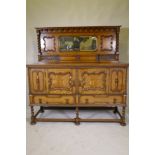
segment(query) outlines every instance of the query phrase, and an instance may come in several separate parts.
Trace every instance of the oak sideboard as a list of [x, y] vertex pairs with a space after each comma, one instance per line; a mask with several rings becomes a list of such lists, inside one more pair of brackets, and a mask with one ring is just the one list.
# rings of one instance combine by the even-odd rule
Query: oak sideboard
[[[86, 27], [56, 27], [36, 28], [38, 44], [38, 63], [31, 64], [27, 64], [27, 69], [29, 85], [29, 103], [31, 110], [31, 124], [35, 124], [37, 122], [75, 122], [76, 124], [80, 124], [80, 122], [115, 122], [119, 123], [123, 126], [126, 125], [125, 116], [125, 112], [127, 97], [128, 64], [119, 61], [119, 34], [120, 26], [88, 26]], [[110, 110], [116, 114], [116, 118], [80, 118], [80, 111], [86, 108], [96, 109], [94, 108]], [[39, 115], [47, 110], [53, 109], [56, 108], [70, 108], [75, 110], [75, 118], [47, 118], [39, 117]], [[38, 111], [34, 113], [34, 107], [40, 107]]]

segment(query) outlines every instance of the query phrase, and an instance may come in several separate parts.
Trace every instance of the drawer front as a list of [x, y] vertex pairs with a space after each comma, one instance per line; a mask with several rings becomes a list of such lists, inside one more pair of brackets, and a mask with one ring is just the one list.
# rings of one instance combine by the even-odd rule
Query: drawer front
[[94, 62], [96, 61], [96, 56], [92, 56], [84, 55], [80, 56], [70, 55], [65, 55], [61, 56], [60, 60], [65, 62], [66, 61], [70, 62], [69, 61], [71, 62], [74, 61], [81, 61]]
[[110, 71], [110, 78], [109, 85], [110, 85], [109, 89], [109, 93], [111, 94], [115, 94], [115, 93], [119, 94], [123, 94], [126, 93], [126, 79], [127, 81], [126, 77], [127, 78], [126, 74], [127, 72], [125, 68], [111, 68]]
[[29, 95], [30, 100], [30, 104], [41, 104], [56, 105], [71, 105], [75, 104], [75, 98], [74, 96], [70, 96], [54, 95]]
[[47, 69], [47, 82], [48, 94], [74, 94], [75, 92], [75, 70], [73, 69]]
[[113, 96], [99, 95], [95, 95], [89, 96], [85, 95], [87, 96], [80, 96], [79, 99], [79, 104], [86, 105], [98, 105], [111, 104], [109, 105], [114, 104], [114, 105], [117, 104], [121, 104], [125, 103], [126, 97], [127, 96], [115, 96], [117, 95]]
[[82, 94], [106, 94], [108, 89], [108, 69], [101, 69], [95, 68], [97, 69], [79, 69], [79, 93]]
[[46, 83], [46, 78], [45, 80], [46, 75], [44, 74], [46, 74], [44, 69], [30, 69], [29, 72], [29, 82], [30, 92], [34, 94], [43, 94], [47, 92]]

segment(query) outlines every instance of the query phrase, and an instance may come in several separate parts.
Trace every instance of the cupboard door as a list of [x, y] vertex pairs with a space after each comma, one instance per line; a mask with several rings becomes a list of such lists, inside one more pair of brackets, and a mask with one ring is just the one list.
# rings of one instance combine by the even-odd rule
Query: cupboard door
[[30, 83], [29, 88], [30, 86], [30, 92], [36, 94], [40, 94], [44, 93], [43, 94], [47, 92], [46, 90], [46, 86], [45, 73], [44, 69], [30, 69], [29, 72], [30, 79]]
[[51, 94], [71, 94], [75, 93], [75, 71], [72, 69], [48, 69], [47, 72], [47, 79], [48, 93]]
[[127, 79], [126, 74], [126, 69], [124, 68], [114, 68], [110, 69], [110, 91], [109, 89], [110, 93], [125, 93], [126, 91], [126, 77]]
[[101, 69], [95, 68], [97, 69], [80, 69], [79, 72], [79, 93], [82, 94], [103, 94], [107, 93], [107, 89], [108, 75], [108, 70], [106, 69]]

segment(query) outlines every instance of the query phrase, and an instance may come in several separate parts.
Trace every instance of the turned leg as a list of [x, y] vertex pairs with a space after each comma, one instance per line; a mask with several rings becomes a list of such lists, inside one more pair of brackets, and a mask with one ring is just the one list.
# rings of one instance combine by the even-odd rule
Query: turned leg
[[126, 126], [125, 117], [125, 107], [122, 107], [122, 114], [121, 123], [120, 123], [122, 126]]
[[32, 105], [31, 107], [31, 125], [35, 125], [36, 123], [35, 117], [34, 114], [34, 109]]
[[114, 106], [114, 111], [112, 112], [116, 113], [118, 112], [118, 110], [117, 105], [115, 108]]
[[76, 125], [80, 125], [79, 110], [78, 106], [77, 108], [76, 106], [76, 114], [75, 123]]
[[42, 106], [40, 106], [40, 112], [43, 113], [44, 111], [44, 107]]

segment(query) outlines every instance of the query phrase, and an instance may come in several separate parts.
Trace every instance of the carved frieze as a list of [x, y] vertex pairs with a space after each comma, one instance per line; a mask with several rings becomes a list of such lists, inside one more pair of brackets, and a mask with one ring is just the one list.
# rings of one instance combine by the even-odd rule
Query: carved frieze
[[[44, 33], [52, 33], [50, 32], [55, 33], [66, 33], [64, 32], [69, 33], [78, 33], [83, 32], [87, 33], [92, 32], [98, 32], [113, 31], [113, 32], [117, 31], [117, 26], [88, 26], [86, 27], [50, 27], [36, 28], [38, 30], [43, 32]], [[118, 28], [120, 27], [119, 25]]]

